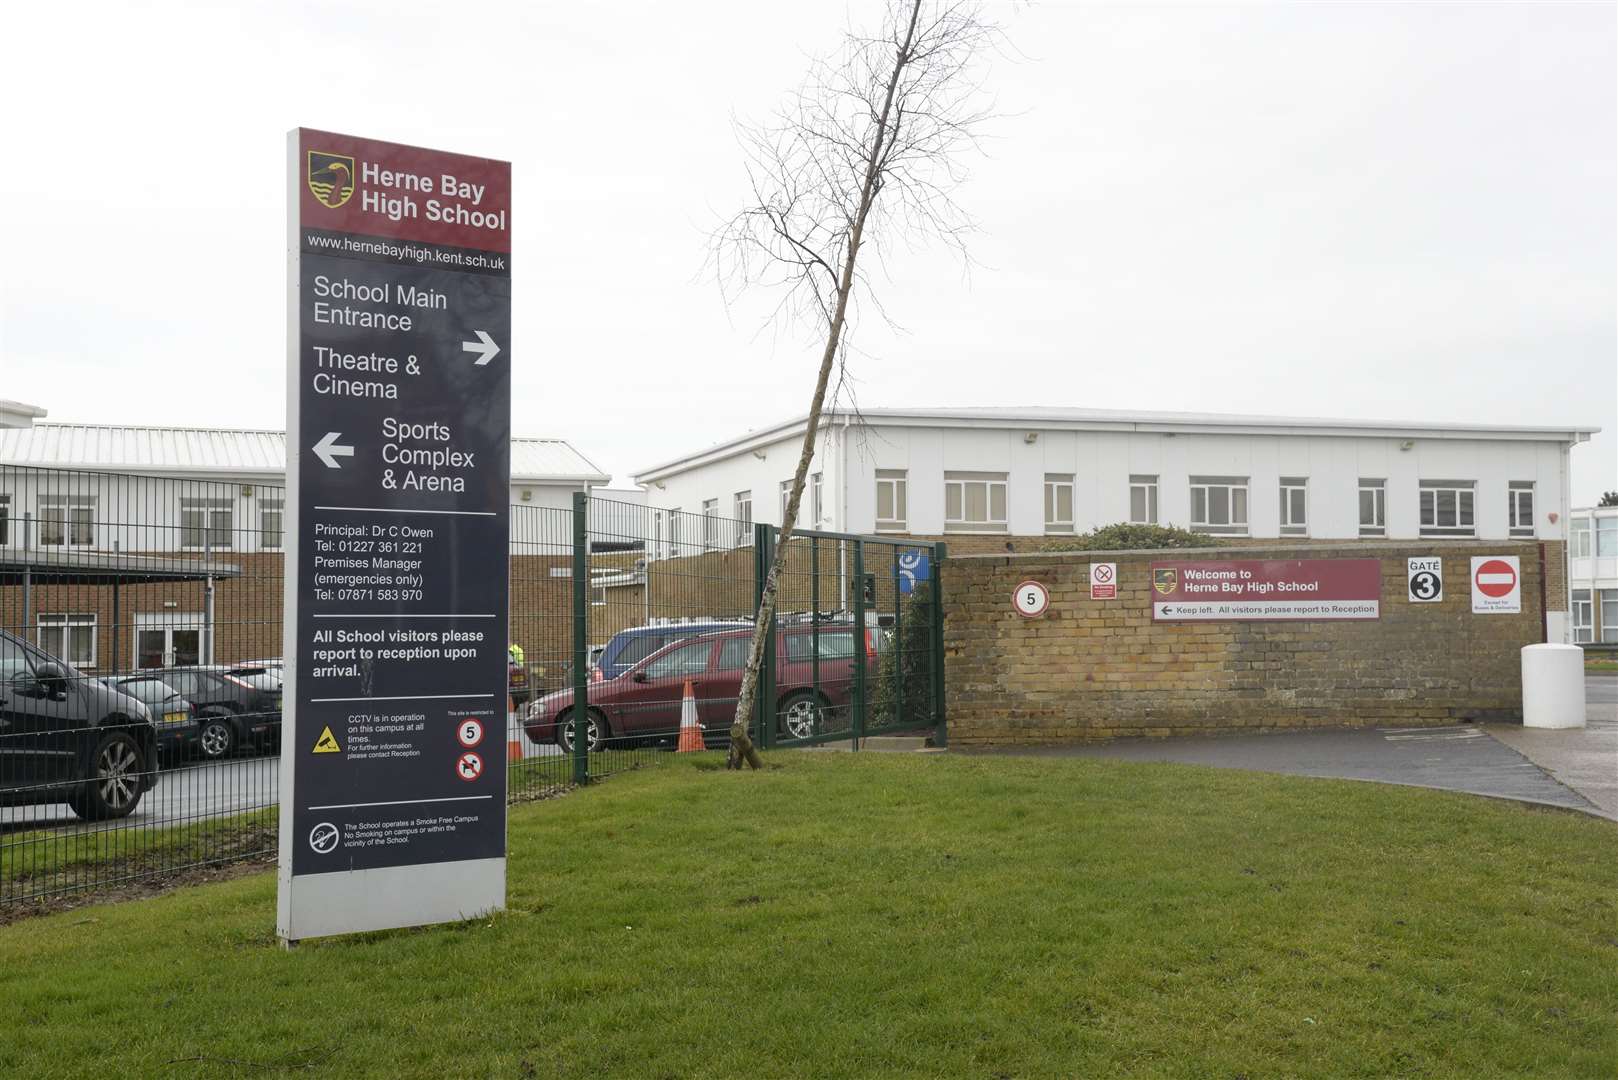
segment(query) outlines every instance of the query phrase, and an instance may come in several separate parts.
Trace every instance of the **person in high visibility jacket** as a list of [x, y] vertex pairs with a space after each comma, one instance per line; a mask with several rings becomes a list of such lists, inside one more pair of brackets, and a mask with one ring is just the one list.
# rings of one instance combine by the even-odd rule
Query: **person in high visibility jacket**
[[508, 655], [512, 663], [514, 663], [520, 666], [524, 663], [524, 652], [520, 645], [515, 643], [510, 643], [508, 650]]

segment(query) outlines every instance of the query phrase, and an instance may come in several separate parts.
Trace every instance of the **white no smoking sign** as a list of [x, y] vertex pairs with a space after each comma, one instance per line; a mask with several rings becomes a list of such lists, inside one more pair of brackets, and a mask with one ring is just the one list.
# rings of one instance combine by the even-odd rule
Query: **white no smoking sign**
[[1016, 588], [1013, 595], [1014, 608], [1019, 615], [1028, 618], [1036, 618], [1042, 616], [1049, 607], [1050, 598], [1048, 590], [1043, 584], [1031, 580], [1020, 583]]

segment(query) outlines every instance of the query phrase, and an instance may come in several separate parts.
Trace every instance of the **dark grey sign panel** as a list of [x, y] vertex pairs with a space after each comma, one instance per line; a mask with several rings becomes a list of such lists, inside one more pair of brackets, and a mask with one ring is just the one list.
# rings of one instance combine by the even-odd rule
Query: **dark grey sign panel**
[[503, 905], [505, 835], [510, 429], [509, 165], [305, 130], [294, 133], [292, 279], [295, 318], [289, 350], [289, 539], [287, 547], [287, 728], [283, 740], [281, 933], [286, 939], [471, 916]]

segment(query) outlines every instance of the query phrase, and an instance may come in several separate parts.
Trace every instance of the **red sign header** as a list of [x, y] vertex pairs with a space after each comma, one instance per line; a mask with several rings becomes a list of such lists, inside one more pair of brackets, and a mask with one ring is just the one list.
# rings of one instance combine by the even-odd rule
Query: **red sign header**
[[511, 251], [511, 192], [510, 163], [308, 129], [298, 129], [304, 183], [299, 186], [299, 220], [304, 228], [506, 253]]
[[1380, 617], [1381, 571], [1378, 559], [1318, 559], [1310, 560], [1255, 560], [1158, 562], [1152, 564], [1153, 616], [1156, 620], [1373, 619]]

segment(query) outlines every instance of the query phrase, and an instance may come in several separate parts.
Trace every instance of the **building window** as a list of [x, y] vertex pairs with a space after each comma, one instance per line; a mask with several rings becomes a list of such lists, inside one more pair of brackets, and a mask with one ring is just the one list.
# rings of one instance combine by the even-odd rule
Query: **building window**
[[1420, 482], [1420, 535], [1425, 536], [1475, 536], [1474, 507], [1474, 481], [1433, 480]]
[[1158, 524], [1158, 477], [1154, 475], [1130, 475], [1130, 522], [1137, 524]]
[[1046, 474], [1044, 483], [1045, 521], [1046, 532], [1072, 532], [1074, 528], [1074, 516], [1073, 501], [1074, 479], [1073, 474]]
[[1535, 534], [1534, 513], [1534, 483], [1530, 481], [1511, 481], [1509, 485], [1509, 527], [1510, 535], [1516, 537], [1531, 537]]
[[261, 547], [265, 550], [281, 550], [284, 544], [284, 501], [279, 499], [261, 501], [259, 515]]
[[678, 506], [669, 511], [668, 522], [669, 552], [671, 556], [678, 555], [682, 536], [682, 512]]
[[1191, 527], [1193, 531], [1215, 534], [1246, 535], [1248, 531], [1248, 479], [1244, 477], [1190, 477]]
[[1007, 492], [1006, 473], [945, 472], [945, 531], [1007, 531]]
[[0, 547], [10, 544], [9, 524], [10, 520], [10, 494], [0, 494]]
[[39, 543], [43, 546], [94, 546], [94, 520], [96, 500], [90, 497], [57, 496], [40, 498], [40, 515]]
[[1600, 642], [1609, 644], [1618, 643], [1618, 589], [1597, 590], [1600, 624]]
[[605, 606], [607, 602], [607, 590], [605, 586], [592, 586], [590, 590], [590, 600], [591, 606]]
[[1386, 534], [1386, 497], [1385, 480], [1360, 478], [1358, 492], [1359, 506], [1359, 535], [1364, 536], [1382, 536]]
[[796, 522], [789, 522], [787, 516], [792, 484], [792, 480], [782, 480], [779, 486], [780, 520], [783, 527]]
[[703, 545], [706, 550], [716, 549], [719, 545], [719, 522], [717, 510], [717, 498], [702, 501], [701, 507], [703, 523]]
[[96, 631], [97, 617], [93, 614], [40, 614], [38, 618], [37, 641], [42, 649], [78, 668], [93, 668], [96, 664]]
[[811, 528], [819, 528], [823, 522], [822, 513], [823, 509], [822, 496], [822, 475], [819, 471], [811, 475], [810, 481], [812, 496], [812, 515]]
[[1572, 590], [1572, 616], [1573, 634], [1575, 643], [1592, 643], [1594, 638], [1592, 591], [1587, 588]]
[[1595, 554], [1599, 557], [1618, 556], [1618, 516], [1606, 516], [1595, 518]]
[[1571, 524], [1571, 555], [1575, 558], [1588, 558], [1591, 554], [1591, 522], [1589, 518], [1574, 518]]
[[1307, 478], [1295, 477], [1281, 477], [1280, 482], [1280, 535], [1298, 536], [1307, 535]]
[[734, 500], [734, 512], [737, 546], [745, 546], [752, 543], [752, 491], [748, 490], [735, 493]]
[[230, 550], [233, 545], [233, 504], [227, 500], [182, 499], [181, 510], [181, 548], [188, 550]]
[[905, 470], [880, 470], [876, 470], [876, 531], [904, 531], [907, 526], [907, 474]]

